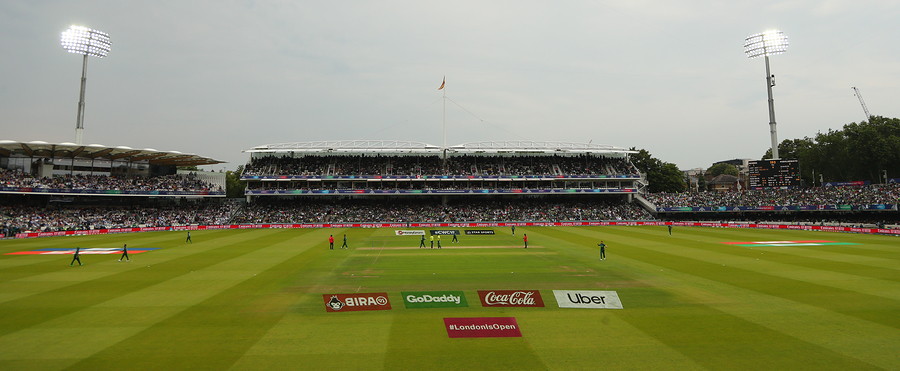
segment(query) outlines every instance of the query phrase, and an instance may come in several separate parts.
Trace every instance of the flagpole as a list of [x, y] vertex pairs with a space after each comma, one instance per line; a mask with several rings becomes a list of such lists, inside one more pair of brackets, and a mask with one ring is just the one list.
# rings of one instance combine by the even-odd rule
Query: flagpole
[[442, 144], [443, 158], [444, 162], [446, 162], [447, 151], [446, 136], [446, 91], [445, 86], [446, 80], [445, 76], [442, 80], [442, 83], [439, 89], [442, 90], [442, 136], [443, 146]]

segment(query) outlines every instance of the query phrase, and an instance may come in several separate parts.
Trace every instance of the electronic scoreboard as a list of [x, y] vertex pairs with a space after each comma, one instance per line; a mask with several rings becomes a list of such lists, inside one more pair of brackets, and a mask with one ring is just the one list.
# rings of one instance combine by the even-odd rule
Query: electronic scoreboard
[[749, 189], [776, 188], [786, 188], [801, 187], [798, 160], [781, 160], [767, 160], [751, 161], [748, 163], [749, 181]]

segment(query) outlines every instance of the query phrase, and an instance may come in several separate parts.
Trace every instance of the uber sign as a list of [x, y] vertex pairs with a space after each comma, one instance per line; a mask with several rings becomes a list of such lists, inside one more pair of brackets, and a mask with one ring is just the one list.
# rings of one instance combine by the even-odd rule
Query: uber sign
[[552, 290], [560, 308], [582, 308], [605, 309], [624, 309], [616, 291], [585, 291], [563, 290]]

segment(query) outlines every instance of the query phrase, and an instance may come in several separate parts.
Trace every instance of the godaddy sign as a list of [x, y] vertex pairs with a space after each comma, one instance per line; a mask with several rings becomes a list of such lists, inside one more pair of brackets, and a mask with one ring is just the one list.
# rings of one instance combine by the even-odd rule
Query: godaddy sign
[[468, 305], [463, 291], [418, 291], [414, 292], [401, 292], [406, 308], [435, 308], [458, 307], [468, 307]]

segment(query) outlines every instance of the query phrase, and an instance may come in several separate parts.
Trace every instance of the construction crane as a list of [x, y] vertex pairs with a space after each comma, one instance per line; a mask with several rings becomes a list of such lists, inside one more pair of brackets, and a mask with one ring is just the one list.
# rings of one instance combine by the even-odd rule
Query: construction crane
[[858, 99], [866, 116], [866, 121], [868, 121], [869, 120], [871, 116], [862, 96], [858, 89], [855, 87], [851, 87], [852, 91], [853, 90], [854, 94]]

